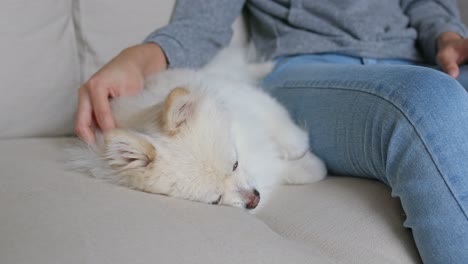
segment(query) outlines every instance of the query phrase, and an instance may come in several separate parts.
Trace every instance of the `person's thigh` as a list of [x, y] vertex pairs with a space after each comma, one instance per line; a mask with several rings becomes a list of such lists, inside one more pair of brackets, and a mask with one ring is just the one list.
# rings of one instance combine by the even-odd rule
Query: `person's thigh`
[[[380, 149], [388, 147], [388, 142], [380, 142], [386, 138], [371, 134], [381, 128], [382, 133], [389, 134], [386, 125], [393, 123], [397, 117], [412, 126], [416, 126], [420, 134], [434, 134], [438, 124], [450, 127], [451, 133], [459, 137], [465, 135], [468, 130], [468, 93], [456, 82], [444, 73], [424, 67], [404, 65], [347, 65], [323, 63], [309, 63], [305, 60], [292, 59], [282, 63], [263, 82], [264, 88], [287, 107], [293, 117], [300, 123], [304, 123], [309, 129], [312, 150], [324, 157], [332, 173], [378, 178], [386, 182], [385, 173], [384, 153]], [[463, 149], [468, 155], [468, 139], [463, 145]], [[462, 146], [453, 146], [461, 150]], [[441, 133], [440, 138], [447, 136]]]
[[399, 197], [407, 216], [404, 226], [411, 227], [423, 260], [428, 263], [457, 263], [468, 258], [468, 165], [468, 94], [459, 83], [444, 73], [424, 67], [401, 65], [355, 65], [313, 64], [292, 59], [288, 61], [282, 61], [275, 71], [264, 80], [264, 87], [286, 107], [297, 121], [306, 125], [309, 131], [311, 150], [324, 159], [331, 174], [376, 178], [388, 184], [392, 189], [392, 195]]
[[[468, 65], [462, 65], [458, 68], [460, 69], [460, 74], [456, 79], [468, 92]], [[441, 67], [437, 65], [427, 64], [421, 64], [420, 66], [431, 68], [443, 72], [442, 68]]]

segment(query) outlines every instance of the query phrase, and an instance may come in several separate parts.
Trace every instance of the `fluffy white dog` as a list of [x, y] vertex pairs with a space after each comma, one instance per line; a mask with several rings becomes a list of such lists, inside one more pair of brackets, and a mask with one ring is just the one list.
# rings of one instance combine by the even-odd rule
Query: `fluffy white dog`
[[178, 69], [159, 73], [147, 81], [145, 89], [139, 96], [115, 99], [111, 103], [113, 114], [119, 128], [99, 136], [96, 145], [75, 147], [70, 151], [73, 169], [87, 172], [98, 178], [103, 178], [138, 190], [206, 203], [226, 205], [251, 209], [256, 208], [260, 201], [260, 194], [264, 203], [266, 194], [279, 184], [307, 184], [323, 179], [327, 173], [324, 163], [310, 152], [307, 133], [293, 122], [285, 109], [256, 85], [273, 67], [273, 63], [249, 64], [241, 52], [232, 49], [222, 51], [212, 62], [199, 71]]

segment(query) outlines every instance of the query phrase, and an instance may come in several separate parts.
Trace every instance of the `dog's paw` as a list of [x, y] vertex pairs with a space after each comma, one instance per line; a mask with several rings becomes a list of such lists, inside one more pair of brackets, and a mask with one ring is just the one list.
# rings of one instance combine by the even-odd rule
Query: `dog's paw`
[[305, 148], [299, 149], [301, 148], [296, 148], [289, 146], [280, 146], [279, 149], [279, 158], [285, 160], [296, 160], [302, 158], [306, 153], [308, 149], [309, 148]]
[[291, 133], [285, 133], [278, 135], [279, 138], [275, 139], [278, 145], [278, 154], [280, 159], [287, 160], [296, 160], [302, 158], [306, 154], [309, 149], [309, 142], [307, 133], [302, 130], [298, 129]]
[[312, 153], [307, 151], [305, 155], [300, 159], [296, 160], [288, 161], [288, 173], [285, 180], [287, 184], [306, 184], [316, 182], [321, 180], [326, 177], [327, 173], [327, 169], [324, 162], [319, 158]]

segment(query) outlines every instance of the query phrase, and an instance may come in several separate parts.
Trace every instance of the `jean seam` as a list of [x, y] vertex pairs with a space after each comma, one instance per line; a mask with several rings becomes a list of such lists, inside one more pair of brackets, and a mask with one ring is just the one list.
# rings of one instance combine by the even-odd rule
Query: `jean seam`
[[[297, 85], [298, 81], [286, 81], [283, 86], [275, 86], [275, 88], [302, 89], [307, 88], [326, 90], [331, 89], [345, 91], [362, 93], [370, 95], [380, 99], [386, 102], [398, 110], [401, 114], [408, 122], [411, 125], [417, 136], [421, 141], [425, 149], [443, 180], [460, 209], [463, 213], [467, 221], [468, 219], [468, 212], [463, 208], [462, 204], [453, 190], [450, 183], [449, 183], [445, 174], [440, 170], [439, 165], [433, 157], [433, 153], [429, 150], [425, 141], [421, 136], [418, 130], [414, 124], [411, 120], [400, 107], [387, 98], [386, 98], [381, 95], [367, 91], [359, 90], [354, 90], [350, 89], [343, 85], [335, 84], [340, 81], [330, 81], [326, 82], [316, 81], [307, 81], [307, 86], [298, 84]], [[369, 86], [368, 84], [364, 85], [360, 82], [351, 81], [354, 83], [360, 83], [362, 87]], [[322, 83], [325, 83], [329, 86], [327, 87]], [[343, 83], [342, 81], [339, 83]]]

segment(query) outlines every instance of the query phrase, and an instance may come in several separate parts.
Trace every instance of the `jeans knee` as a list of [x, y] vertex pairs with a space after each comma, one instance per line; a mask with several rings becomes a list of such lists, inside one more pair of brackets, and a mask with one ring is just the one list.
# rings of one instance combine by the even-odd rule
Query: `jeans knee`
[[[448, 115], [462, 111], [468, 110], [468, 95], [465, 89], [454, 79], [446, 74], [436, 70], [424, 67], [404, 67], [407, 70], [391, 73], [397, 75], [392, 82], [379, 85], [388, 100], [404, 113], [410, 115], [417, 113], [429, 115]], [[391, 89], [381, 86], [392, 85]]]

